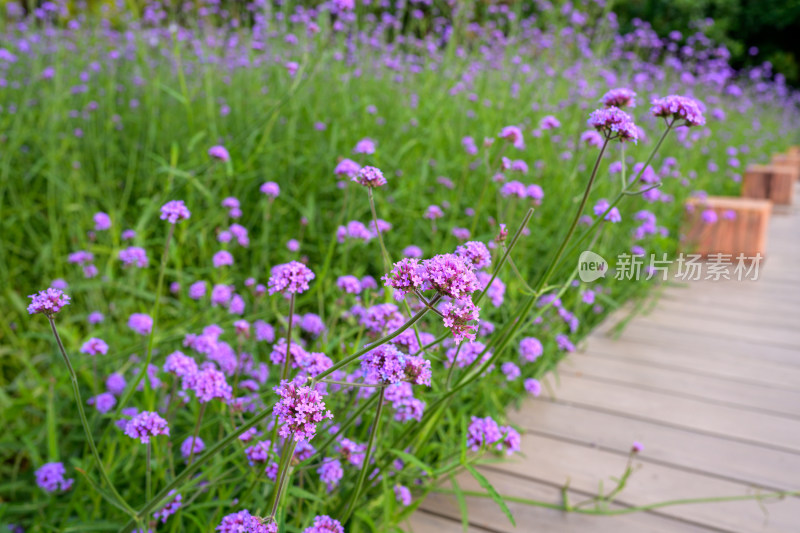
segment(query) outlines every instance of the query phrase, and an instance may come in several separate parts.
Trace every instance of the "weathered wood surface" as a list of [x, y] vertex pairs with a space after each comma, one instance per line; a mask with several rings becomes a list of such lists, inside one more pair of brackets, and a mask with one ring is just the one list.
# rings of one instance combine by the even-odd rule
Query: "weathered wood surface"
[[[800, 209], [791, 208], [770, 218], [768, 259], [761, 265], [759, 281], [703, 281], [667, 286], [653, 309], [634, 317], [617, 336], [610, 321], [599, 328], [559, 368], [541, 397], [527, 402], [509, 418], [523, 432], [521, 457], [480, 468], [500, 494], [560, 504], [563, 486], [569, 481], [568, 497], [574, 503], [595, 494], [600, 482], [612, 487], [610, 478], [622, 474], [631, 442], [642, 441], [646, 449], [634, 459], [639, 468], [610, 509], [621, 509], [674, 499], [699, 498], [800, 490]], [[763, 510], [755, 500], [673, 506], [616, 516], [586, 516], [515, 503], [508, 503], [518, 525], [514, 529], [492, 499], [467, 497], [470, 532], [688, 532], [800, 532], [800, 498], [763, 502]], [[461, 516], [455, 497], [433, 493], [405, 526], [406, 531], [417, 533], [454, 533], [462, 531]], [[463, 490], [483, 491], [467, 474], [456, 477]]]

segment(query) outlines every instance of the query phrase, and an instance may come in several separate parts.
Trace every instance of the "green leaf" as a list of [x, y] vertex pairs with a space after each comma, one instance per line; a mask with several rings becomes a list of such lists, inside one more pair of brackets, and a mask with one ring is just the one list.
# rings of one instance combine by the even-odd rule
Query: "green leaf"
[[459, 507], [461, 515], [462, 526], [464, 533], [468, 533], [469, 523], [469, 517], [466, 499], [455, 477], [451, 473], [450, 477], [453, 488]]
[[314, 494], [299, 487], [295, 486], [291, 486], [289, 489], [289, 495], [295, 496], [320, 503], [326, 503], [321, 498]]
[[499, 494], [484, 476], [480, 473], [470, 464], [464, 464], [465, 469], [469, 471], [470, 473], [487, 492], [504, 513], [511, 523], [512, 525], [516, 526], [515, 521], [512, 514], [508, 508], [505, 502]]
[[388, 450], [393, 453], [408, 463], [410, 463], [416, 466], [428, 474], [433, 476], [433, 468], [423, 462], [415, 456], [406, 452], [400, 450], [394, 449]]

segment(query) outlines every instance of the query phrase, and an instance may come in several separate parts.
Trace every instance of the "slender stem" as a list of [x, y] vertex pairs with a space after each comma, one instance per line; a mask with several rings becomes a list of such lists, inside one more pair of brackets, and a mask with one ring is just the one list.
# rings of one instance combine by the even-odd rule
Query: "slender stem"
[[382, 233], [378, 225], [378, 219], [373, 196], [372, 187], [367, 187], [368, 197], [374, 225], [379, 241], [383, 258], [385, 271], [388, 272], [392, 264], [391, 259], [386, 248], [382, 237]]
[[48, 317], [49, 322], [61, 354], [67, 367], [70, 378], [81, 422], [88, 444], [98, 466], [102, 479], [110, 489], [115, 497], [119, 502], [131, 516], [135, 516], [136, 514], [132, 507], [124, 500], [115, 487], [108, 476], [95, 444], [85, 413], [76, 374], [64, 347], [59, 335], [53, 317]]
[[534, 212], [534, 208], [529, 208], [526, 214], [505, 251], [501, 259], [497, 264], [494, 269], [492, 276], [489, 280], [484, 288], [473, 302], [476, 306], [481, 301], [491, 286], [498, 274], [501, 268], [505, 263], [511, 252], [516, 245], [523, 231]]
[[[174, 233], [175, 225], [170, 223], [161, 260], [154, 305], [152, 313], [153, 324], [148, 337], [145, 361], [144, 362], [141, 370], [128, 386], [124, 395], [117, 408], [117, 415], [125, 405], [127, 405], [132, 395], [145, 375], [152, 359], [152, 352], [160, 305], [161, 296], [169, 248]], [[145, 380], [145, 391], [150, 386], [148, 380]]]
[[369, 437], [364, 459], [357, 483], [347, 508], [343, 516], [342, 523], [346, 523], [353, 511], [362, 489], [368, 473], [372, 451], [379, 430], [384, 401], [385, 388], [381, 388], [378, 398], [378, 404], [376, 409], [376, 413]]
[[[612, 516], [621, 515], [673, 506], [697, 504], [755, 500], [760, 501], [770, 498], [800, 497], [800, 491], [779, 491], [763, 494], [745, 495], [671, 500], [638, 506], [626, 507], [621, 507], [613, 509], [585, 509], [572, 506], [568, 507], [564, 505], [512, 496], [500, 495], [504, 501], [517, 503], [567, 512], [573, 512], [578, 514]], [[491, 498], [497, 497], [486, 493], [475, 491], [461, 490], [463, 495], [472, 497]], [[434, 488], [433, 492], [445, 494], [455, 494], [454, 489]]]
[[[334, 442], [357, 420], [363, 415], [376, 399], [377, 395], [372, 394], [366, 401], [362, 402], [362, 405], [345, 420], [340, 426], [337, 432], [329, 437], [323, 444], [316, 448], [316, 452], [311, 456], [322, 455], [328, 447]], [[311, 457], [310, 457], [300, 464], [304, 464], [310, 461]]]
[[290, 351], [292, 339], [291, 335], [292, 335], [293, 320], [295, 307], [295, 293], [291, 293], [290, 302], [290, 310], [288, 320], [286, 343], [287, 344], [286, 349], [285, 359], [281, 376], [281, 381], [288, 379], [289, 373], [291, 352]]
[[146, 445], [146, 500], [150, 500], [152, 495], [151, 474], [151, 444], [149, 441]]
[[549, 266], [542, 277], [537, 287], [537, 290], [546, 284], [558, 265], [566, 247], [573, 235], [587, 202], [602, 158], [609, 141], [608, 135], [606, 136], [600, 151], [597, 157], [588, 183], [586, 187], [580, 204], [567, 233]]
[[207, 403], [201, 403], [200, 409], [193, 433], [190, 455], [188, 461], [188, 465], [192, 465], [197, 440], [201, 423]]
[[272, 414], [272, 409], [267, 408], [262, 411], [245, 424], [219, 441], [211, 448], [206, 451], [203, 455], [199, 456], [198, 461], [188, 466], [178, 475], [152, 499], [145, 504], [125, 526], [121, 529], [121, 533], [130, 533], [136, 524], [136, 520], [148, 516], [167, 496], [170, 491], [178, 488], [197, 470], [215, 456], [222, 450], [235, 441], [245, 432], [258, 424]]
[[288, 437], [282, 453], [274, 491], [269, 518], [274, 519], [276, 515], [277, 509], [283, 492], [290, 467], [291, 460], [293, 456], [296, 445], [294, 437], [294, 432]]

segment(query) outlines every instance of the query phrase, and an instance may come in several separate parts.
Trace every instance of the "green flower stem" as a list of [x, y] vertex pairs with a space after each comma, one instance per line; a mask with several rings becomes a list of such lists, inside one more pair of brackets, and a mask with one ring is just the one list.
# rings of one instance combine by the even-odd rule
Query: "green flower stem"
[[178, 489], [192, 474], [203, 466], [212, 458], [229, 445], [237, 440], [239, 436], [258, 424], [272, 414], [272, 409], [264, 409], [245, 424], [235, 431], [225, 437], [199, 457], [193, 464], [189, 465], [168, 484], [150, 500], [135, 514], [135, 518], [128, 522], [120, 531], [120, 533], [130, 533], [136, 525], [135, 519], [140, 519], [147, 516], [167, 497], [169, 492], [174, 489]]
[[[512, 496], [500, 495], [501, 499], [507, 502], [519, 503], [527, 505], [580, 514], [610, 516], [615, 516], [673, 506], [755, 500], [760, 501], [773, 498], [781, 499], [800, 496], [800, 491], [779, 491], [770, 493], [747, 495], [670, 500], [638, 506], [622, 507], [611, 509], [586, 509], [570, 506]], [[486, 493], [476, 491], [460, 490], [464, 496], [487, 498], [493, 498], [497, 497]], [[431, 491], [443, 494], [457, 494], [453, 489], [436, 488]]]
[[285, 358], [281, 376], [281, 381], [288, 379], [289, 374], [291, 351], [290, 353], [291, 343], [291, 338], [295, 305], [295, 293], [291, 293], [290, 302], [290, 308], [288, 320], [287, 335], [286, 340], [287, 344]]
[[150, 500], [152, 495], [151, 472], [151, 444], [149, 441], [146, 445], [146, 500]]
[[[198, 436], [201, 423], [206, 407], [207, 403], [201, 403], [200, 409], [193, 433], [193, 437], [190, 454], [188, 461], [188, 465], [192, 464], [195, 452], [196, 443]], [[150, 499], [148, 496], [148, 501]]]
[[341, 521], [344, 525], [350, 517], [355, 507], [367, 476], [370, 465], [370, 460], [375, 441], [379, 430], [384, 401], [385, 389], [381, 387], [378, 398], [378, 403], [374, 420], [370, 433], [364, 459], [357, 483], [352, 496], [344, 513]]
[[331, 444], [337, 440], [339, 436], [343, 435], [346, 430], [368, 410], [377, 397], [377, 395], [373, 394], [367, 400], [363, 401], [361, 406], [343, 422], [339, 426], [339, 430], [328, 438], [323, 444], [317, 447], [315, 453], [309, 458], [302, 462], [297, 466], [303, 466], [310, 462], [310, 460], [318, 455], [323, 455], [325, 451]]
[[136, 515], [135, 511], [121, 496], [111, 481], [106, 471], [95, 444], [85, 413], [76, 374], [64, 347], [57, 330], [53, 317], [48, 316], [49, 322], [61, 354], [68, 369], [80, 419], [88, 444], [96, 462], [102, 478], [120, 504], [126, 511], [132, 517]]
[[373, 196], [372, 187], [367, 187], [367, 190], [369, 201], [375, 232], [377, 233], [384, 263], [384, 268], [387, 273], [390, 269], [392, 264], [391, 259], [383, 241], [382, 233], [378, 226], [378, 219]]
[[600, 163], [606, 148], [609, 142], [609, 138], [607, 134], [595, 162], [591, 175], [576, 213], [565, 237], [561, 243], [553, 259], [537, 285], [536, 291], [540, 290], [545, 285], [557, 267], [566, 248], [574, 233], [581, 216], [584, 210], [599, 168]]
[[271, 509], [269, 517], [274, 520], [288, 477], [288, 473], [290, 469], [290, 465], [294, 452], [297, 443], [294, 438], [294, 432], [287, 439], [281, 457], [278, 473], [276, 479], [276, 484], [273, 491], [272, 500], [270, 507]]
[[[565, 257], [570, 256], [585, 240], [588, 236], [592, 234], [596, 227], [603, 223], [607, 215], [613, 208], [617, 206], [622, 199], [629, 195], [629, 190], [633, 184], [637, 182], [638, 178], [647, 166], [649, 166], [653, 158], [660, 148], [674, 124], [674, 121], [667, 123], [667, 127], [649, 156], [641, 170], [628, 182], [624, 184], [620, 192], [610, 204], [607, 208], [579, 238], [573, 243]], [[623, 173], [625, 168], [623, 164]]]

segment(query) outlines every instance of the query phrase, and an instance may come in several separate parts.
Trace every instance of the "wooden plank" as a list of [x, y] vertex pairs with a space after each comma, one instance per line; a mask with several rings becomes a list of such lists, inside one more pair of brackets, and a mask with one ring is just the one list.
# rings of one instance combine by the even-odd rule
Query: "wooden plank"
[[[621, 475], [627, 462], [627, 456], [538, 435], [526, 434], [522, 440], [522, 453], [511, 460], [497, 464], [492, 467], [517, 477], [516, 486], [502, 488], [505, 493], [524, 491], [529, 479], [561, 486], [568, 481], [571, 489], [587, 493], [597, 492], [599, 482], [603, 481], [606, 488], [613, 484], [609, 478]], [[754, 490], [746, 485], [664, 466], [650, 462], [644, 456], [635, 458], [634, 463], [644, 465], [629, 478], [627, 486], [616, 500], [621, 503], [634, 506], [679, 499], [708, 498], [754, 494]], [[767, 505], [768, 515], [764, 515], [756, 502], [732, 502], [678, 506], [659, 508], [654, 514], [673, 517], [714, 528], [752, 533], [762, 531], [797, 533], [800, 522], [800, 498], [789, 498]]]
[[643, 388], [733, 406], [741, 409], [759, 411], [790, 417], [800, 418], [800, 390], [777, 389], [767, 384], [739, 383], [705, 375], [700, 375], [677, 370], [647, 366], [637, 365], [625, 360], [604, 357], [597, 354], [574, 353], [559, 366], [560, 374], [573, 374], [631, 386], [635, 388]]
[[[709, 337], [698, 331], [692, 331], [644, 320], [640, 316], [633, 320], [624, 328], [620, 337], [614, 340], [627, 342], [632, 341], [643, 344], [652, 345], [665, 345], [671, 347], [673, 352], [685, 352], [703, 356], [707, 353], [712, 357], [722, 354], [750, 358], [788, 367], [798, 367], [798, 355], [795, 347], [772, 343], [766, 344], [741, 338], [733, 338], [728, 334], [716, 337]], [[609, 338], [592, 334], [585, 342], [590, 345], [597, 338]]]
[[[640, 315], [632, 326], [634, 328], [644, 324], [649, 324], [670, 330], [677, 330], [699, 334], [710, 340], [711, 344], [716, 343], [718, 338], [733, 339], [763, 346], [784, 346], [796, 350], [796, 357], [800, 361], [800, 329], [786, 327], [782, 328], [766, 325], [754, 325], [745, 321], [735, 322], [720, 320], [712, 316], [693, 316], [657, 309], [650, 313]], [[666, 340], [671, 336], [666, 330], [659, 338]]]
[[[518, 526], [513, 527], [497, 505], [489, 498], [467, 497], [471, 523], [482, 527], [505, 532], [611, 533], [632, 532], [673, 533], [677, 531], [691, 533], [707, 533], [709, 529], [652, 513], [637, 513], [614, 516], [597, 516], [565, 513], [560, 511], [511, 502], [506, 502]], [[522, 479], [500, 469], [481, 468], [481, 472], [500, 494], [557, 504], [561, 503], [561, 489], [529, 478]], [[454, 496], [432, 493], [423, 504], [424, 508], [460, 521], [460, 512]], [[486, 492], [468, 473], [462, 473], [456, 478], [462, 490]], [[569, 491], [570, 500], [574, 503], [587, 499], [588, 494]], [[449, 483], [442, 485], [449, 488]], [[615, 504], [614, 509], [621, 508]]]
[[[800, 453], [800, 420], [763, 413], [758, 413], [651, 390], [636, 389], [620, 384], [596, 381], [579, 376], [561, 375], [554, 397], [562, 402], [594, 407], [602, 410], [700, 432], [743, 441], [796, 453]], [[552, 397], [548, 391], [544, 396]]]
[[[408, 520], [400, 525], [401, 531], [408, 533], [464, 533], [460, 519], [456, 520], [442, 516], [432, 511], [421, 510], [414, 513]], [[486, 529], [470, 524], [466, 533], [476, 533], [497, 532], [502, 530], [492, 529]]]
[[545, 400], [525, 402], [521, 408], [510, 413], [510, 421], [528, 432], [533, 432], [621, 453], [626, 453], [634, 440], [644, 443], [645, 448], [642, 454], [647, 460], [691, 470], [744, 483], [750, 483], [774, 490], [797, 490], [799, 485], [800, 457], [796, 454], [665, 426], [658, 423], [628, 418], [623, 414], [612, 414], [594, 409], [590, 406], [580, 406]]
[[676, 350], [668, 346], [650, 343], [651, 338], [644, 340], [626, 338], [625, 342], [617, 342], [607, 338], [593, 336], [585, 347], [581, 346], [579, 350], [583, 350], [588, 354], [598, 354], [603, 356], [624, 359], [635, 364], [650, 365], [696, 373], [748, 383], [756, 383], [789, 390], [796, 390], [800, 379], [800, 366], [792, 366], [772, 363], [752, 356], [752, 354], [721, 351], [712, 352], [699, 349], [693, 350]]
[[755, 325], [769, 325], [781, 328], [797, 328], [798, 317], [780, 313], [769, 308], [759, 310], [746, 306], [733, 307], [729, 306], [721, 306], [708, 302], [700, 302], [686, 298], [686, 294], [676, 298], [673, 292], [659, 298], [657, 302], [658, 311], [665, 311], [690, 316], [702, 316], [732, 322], [745, 322]]

